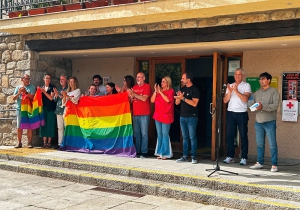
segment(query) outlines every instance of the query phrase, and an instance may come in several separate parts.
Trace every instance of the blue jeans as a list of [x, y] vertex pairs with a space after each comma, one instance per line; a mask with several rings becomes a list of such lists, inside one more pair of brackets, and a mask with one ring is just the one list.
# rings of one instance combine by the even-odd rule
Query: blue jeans
[[248, 159], [248, 122], [249, 118], [247, 112], [235, 112], [227, 111], [226, 116], [226, 133], [227, 153], [227, 157], [235, 158], [234, 157], [235, 151], [234, 140], [235, 136], [236, 138], [237, 130], [237, 126], [238, 128], [241, 139], [241, 148], [242, 152], [241, 154], [241, 158]]
[[155, 120], [156, 127], [157, 133], [157, 142], [155, 154], [156, 155], [158, 156], [171, 158], [172, 156], [172, 149], [170, 146], [169, 132], [171, 124], [167, 124], [159, 122], [160, 121]]
[[192, 158], [194, 158], [196, 157], [197, 147], [197, 142], [196, 129], [198, 121], [198, 118], [196, 117], [180, 117], [180, 124], [183, 140], [183, 157], [188, 157], [189, 145], [189, 139], [191, 143], [191, 152]]
[[133, 116], [133, 128], [135, 140], [135, 144], [137, 153], [141, 153], [143, 155], [147, 155], [148, 149], [148, 131], [150, 116], [148, 115], [144, 115], [142, 116]]
[[271, 155], [271, 159], [272, 165], [277, 166], [278, 160], [278, 153], [276, 137], [276, 120], [272, 121], [266, 122], [265, 123], [261, 123], [255, 122], [256, 137], [257, 149], [258, 156], [257, 158], [257, 162], [259, 162], [262, 166], [264, 163], [265, 141], [265, 136], [267, 136], [269, 142]]

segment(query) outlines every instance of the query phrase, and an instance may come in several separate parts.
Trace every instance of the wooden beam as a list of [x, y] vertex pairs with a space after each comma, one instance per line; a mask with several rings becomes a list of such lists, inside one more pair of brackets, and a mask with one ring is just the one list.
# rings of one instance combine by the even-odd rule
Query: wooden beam
[[61, 39], [46, 39], [30, 40], [26, 41], [26, 46], [31, 50], [39, 52], [48, 51], [76, 50], [97, 49], [104, 49], [122, 47], [155, 45], [188, 43], [211, 42], [247, 39], [256, 39], [273, 37], [290, 36], [300, 35], [300, 19], [293, 19], [291, 20], [272, 21], [257, 23], [241, 24], [200, 28], [194, 28], [171, 30], [144, 32], [120, 34], [78, 37]]

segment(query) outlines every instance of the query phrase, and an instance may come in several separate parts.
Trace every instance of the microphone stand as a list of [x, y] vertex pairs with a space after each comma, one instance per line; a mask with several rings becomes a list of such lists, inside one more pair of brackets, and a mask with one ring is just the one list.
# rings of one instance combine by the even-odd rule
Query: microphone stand
[[[219, 171], [227, 172], [228, 173], [238, 175], [238, 173], [230, 172], [231, 171], [221, 170], [221, 169], [219, 165], [219, 156], [220, 144], [221, 136], [220, 132], [221, 124], [221, 114], [218, 118], [218, 124], [217, 128], [218, 133], [218, 137], [215, 137], [218, 139], [217, 144], [217, 152], [216, 165], [214, 169], [206, 169], [206, 171], [209, 171], [214, 170], [207, 176], [209, 177], [216, 172]], [[226, 86], [224, 83], [222, 92], [221, 94], [217, 100], [217, 102], [216, 106], [211, 113], [212, 117], [216, 112], [218, 107], [219, 107], [221, 111], [221, 106], [222, 100], [224, 96], [226, 88]]]

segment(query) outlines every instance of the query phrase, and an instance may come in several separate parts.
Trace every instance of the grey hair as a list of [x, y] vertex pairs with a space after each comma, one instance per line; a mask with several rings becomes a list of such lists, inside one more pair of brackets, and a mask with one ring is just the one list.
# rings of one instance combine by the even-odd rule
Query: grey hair
[[60, 77], [62, 76], [66, 78], [67, 80], [68, 78], [68, 76], [64, 74], [61, 74]]
[[244, 69], [242, 68], [238, 68], [234, 70], [236, 71], [234, 72], [239, 71], [241, 71], [242, 75], [246, 74], [244, 73]]
[[30, 76], [28, 73], [23, 73], [25, 74], [21, 77], [24, 78], [27, 76], [31, 77]]

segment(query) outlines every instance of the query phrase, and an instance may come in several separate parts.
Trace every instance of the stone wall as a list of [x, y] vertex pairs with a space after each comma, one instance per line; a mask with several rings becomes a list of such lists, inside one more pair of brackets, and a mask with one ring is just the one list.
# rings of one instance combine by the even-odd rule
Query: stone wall
[[[0, 51], [1, 55], [0, 62], [0, 111], [0, 145], [12, 145], [16, 144], [17, 140], [15, 113], [15, 101], [12, 99], [15, 87], [21, 84], [21, 77], [26, 73], [31, 75], [31, 83], [35, 85], [43, 85], [43, 76], [46, 72], [51, 74], [53, 77], [53, 84], [58, 85], [59, 83], [59, 76], [64, 73], [69, 76], [71, 75], [72, 65], [70, 60], [59, 58], [40, 56], [38, 53], [27, 50], [22, 36], [12, 35], [5, 35], [0, 36]], [[38, 144], [41, 142], [38, 137], [38, 131], [34, 131], [33, 144]], [[24, 135], [22, 140], [26, 146], [27, 139], [25, 135]], [[26, 134], [26, 130], [22, 133]], [[7, 110], [9, 111], [2, 111]]]
[[284, 10], [269, 11], [252, 13], [241, 14], [237, 14], [222, 16], [218, 15], [218, 16], [206, 18], [184, 19], [164, 22], [162, 21], [154, 23], [112, 27], [100, 28], [85, 29], [79, 30], [70, 30], [55, 32], [39, 33], [35, 33], [24, 35], [25, 40], [50, 39], [57, 39], [77, 37], [101, 35], [120, 34], [142, 32], [158, 31], [167, 30], [179, 29], [194, 28], [203, 28], [219, 26], [241, 24], [256, 23], [260, 22], [273, 21], [283, 20], [300, 19], [300, 11], [299, 7], [294, 9]]

